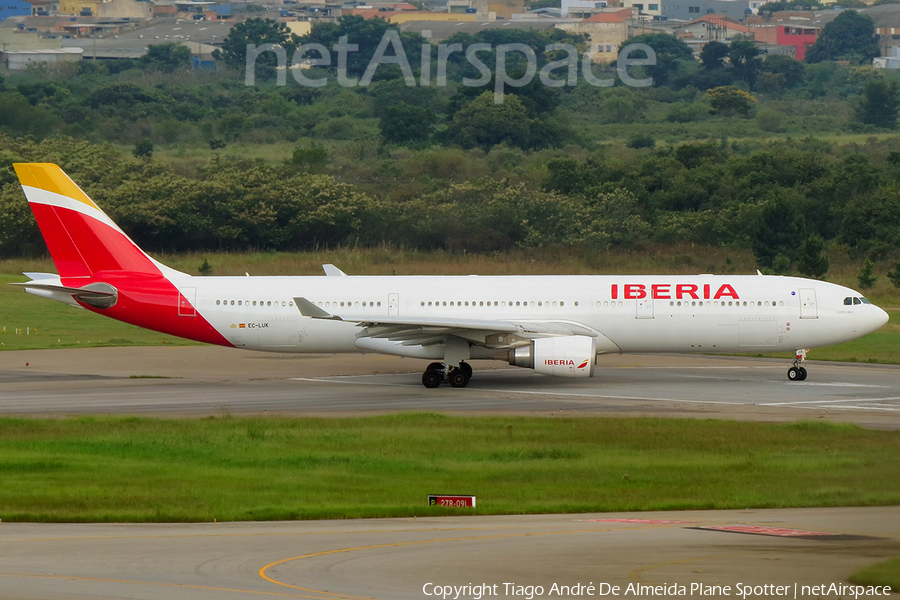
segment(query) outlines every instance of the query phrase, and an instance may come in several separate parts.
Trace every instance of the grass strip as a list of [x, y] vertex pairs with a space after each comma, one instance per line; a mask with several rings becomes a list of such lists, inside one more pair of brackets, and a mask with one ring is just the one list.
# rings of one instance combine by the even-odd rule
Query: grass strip
[[868, 586], [888, 586], [894, 591], [900, 591], [900, 557], [896, 557], [886, 561], [862, 568], [855, 572], [850, 578], [850, 582], [854, 584]]
[[[194, 421], [141, 418], [85, 417], [50, 420], [0, 418], [0, 517], [5, 521], [143, 522], [393, 517], [433, 514], [501, 514], [690, 509], [888, 505], [900, 503], [900, 432], [867, 430], [851, 425], [811, 422], [781, 424], [663, 419], [461, 417], [432, 414], [401, 414], [375, 417], [330, 419], [208, 417]], [[478, 508], [471, 511], [426, 507], [428, 493], [477, 494]]]

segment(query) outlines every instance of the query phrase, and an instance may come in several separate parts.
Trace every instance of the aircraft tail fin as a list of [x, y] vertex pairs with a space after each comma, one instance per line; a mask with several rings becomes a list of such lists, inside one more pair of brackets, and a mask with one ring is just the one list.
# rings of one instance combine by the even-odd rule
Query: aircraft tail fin
[[161, 275], [160, 266], [147, 255], [55, 164], [41, 163], [15, 163], [14, 168], [60, 276], [64, 278], [79, 277], [90, 277], [99, 272], [127, 271], [131, 273]]

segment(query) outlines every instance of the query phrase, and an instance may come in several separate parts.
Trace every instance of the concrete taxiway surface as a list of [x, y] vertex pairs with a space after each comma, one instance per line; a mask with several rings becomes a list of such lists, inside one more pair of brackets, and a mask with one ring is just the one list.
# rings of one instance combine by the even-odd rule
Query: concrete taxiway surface
[[[648, 591], [626, 594], [628, 584], [680, 586], [660, 593], [698, 596], [690, 584], [719, 585], [706, 597], [793, 597], [796, 583], [799, 598], [850, 597], [846, 591], [805, 593], [802, 586], [843, 585], [854, 570], [900, 554], [900, 507], [434, 518], [424, 509], [419, 519], [252, 523], [146, 524], [0, 524], [0, 599], [178, 599], [286, 597], [363, 600], [435, 599], [436, 586], [489, 585], [493, 593], [485, 598], [598, 597], [601, 584], [619, 587], [618, 596], [651, 597]], [[900, 367], [810, 362], [807, 382], [786, 382], [787, 361], [707, 356], [604, 356], [592, 380], [559, 380], [497, 363], [475, 363], [475, 376], [467, 389], [424, 389], [420, 383], [421, 361], [377, 356], [302, 356], [254, 353], [211, 347], [165, 347], [0, 352], [0, 415], [58, 416], [77, 414], [146, 414], [190, 417], [228, 413], [338, 416], [426, 410], [455, 413], [567, 415], [641, 415], [760, 420], [829, 419], [880, 428], [900, 428]], [[553, 586], [595, 585], [594, 594], [553, 594]], [[477, 599], [478, 591], [457, 589], [460, 599]]]
[[99, 413], [201, 416], [226, 412], [237, 414], [345, 415], [408, 411], [573, 415], [649, 415], [777, 421], [822, 418], [880, 428], [900, 428], [900, 366], [808, 362], [809, 380], [802, 382], [787, 382], [788, 360], [669, 355], [634, 355], [602, 357], [593, 379], [557, 379], [490, 361], [473, 361], [476, 374], [467, 388], [424, 389], [419, 380], [424, 361], [371, 355], [290, 355], [258, 353], [215, 347], [164, 347], [21, 351], [0, 353], [0, 415], [61, 415]]
[[[690, 596], [690, 585], [723, 586], [709, 597], [742, 597], [750, 585], [748, 598], [779, 597], [801, 598], [828, 597], [826, 593], [805, 593], [802, 586], [845, 585], [854, 570], [900, 553], [900, 508], [839, 508], [434, 518], [254, 523], [153, 524], [0, 524], [0, 596], [7, 600], [42, 599], [67, 600], [122, 598], [156, 600], [281, 597], [362, 600], [434, 599], [435, 586], [489, 585], [499, 598], [526, 598], [526, 586], [543, 586], [542, 594], [533, 597], [585, 597], [589, 595], [551, 594], [552, 586], [599, 585], [619, 586], [619, 596], [625, 596], [629, 585], [685, 585]], [[520, 595], [505, 583], [523, 587]], [[458, 598], [476, 598], [471, 590]], [[780, 595], [772, 586], [787, 586]], [[652, 597], [645, 592], [627, 596]], [[853, 597], [847, 592], [833, 597]]]

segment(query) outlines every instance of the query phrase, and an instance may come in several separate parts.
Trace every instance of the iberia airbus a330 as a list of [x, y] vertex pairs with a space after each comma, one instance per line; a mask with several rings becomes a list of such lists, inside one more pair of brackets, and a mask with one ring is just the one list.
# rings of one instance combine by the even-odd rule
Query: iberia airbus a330
[[59, 274], [27, 273], [32, 280], [21, 285], [30, 293], [66, 303], [142, 327], [211, 344], [265, 351], [308, 353], [370, 352], [432, 360], [422, 376], [423, 385], [465, 387], [473, 374], [468, 359], [494, 359], [556, 377], [591, 377], [599, 354], [660, 352], [713, 353], [795, 351], [795, 359], [787, 378], [801, 381], [808, 375], [802, 364], [808, 349], [855, 339], [882, 327], [889, 316], [852, 289], [821, 281], [779, 276], [348, 276], [332, 265], [325, 265], [325, 277], [194, 277], [167, 267], [145, 254], [56, 164], [15, 164], [14, 166]]

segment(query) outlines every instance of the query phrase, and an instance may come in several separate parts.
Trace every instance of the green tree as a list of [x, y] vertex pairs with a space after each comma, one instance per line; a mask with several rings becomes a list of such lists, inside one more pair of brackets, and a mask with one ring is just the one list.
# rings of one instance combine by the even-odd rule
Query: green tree
[[756, 100], [751, 94], [734, 86], [722, 86], [707, 91], [706, 96], [709, 100], [714, 114], [726, 116], [734, 116], [736, 115], [747, 116], [749, 112]]
[[[299, 38], [288, 29], [287, 25], [270, 19], [251, 18], [239, 23], [235, 24], [222, 42], [222, 47], [213, 52], [213, 59], [222, 60], [228, 66], [234, 69], [242, 70], [246, 67], [247, 45], [252, 44], [259, 46], [265, 44], [274, 44], [282, 46], [286, 50], [288, 62], [297, 47]], [[257, 73], [261, 78], [274, 76], [277, 58], [273, 52], [264, 52], [257, 57], [256, 65]]]
[[[671, 76], [676, 72], [680, 62], [694, 62], [693, 52], [686, 42], [673, 35], [661, 33], [653, 33], [635, 36], [623, 42], [619, 49], [620, 53], [627, 45], [638, 44], [645, 44], [651, 47], [656, 55], [656, 64], [642, 67], [648, 76], [652, 78], [654, 86], [662, 86], [667, 84]], [[636, 51], [631, 54], [632, 58], [645, 58], [644, 52]]]
[[505, 142], [511, 145], [525, 148], [529, 147], [530, 121], [527, 117], [527, 110], [516, 95], [507, 95], [502, 104], [495, 104], [493, 92], [486, 91], [462, 107], [454, 116], [448, 128], [447, 133], [451, 140], [466, 148], [479, 147], [488, 151], [492, 146]]
[[700, 54], [700, 61], [703, 68], [707, 70], [712, 70], [724, 67], [724, 59], [729, 55], [729, 46], [723, 43], [716, 41], [711, 41], [702, 47]]
[[870, 289], [874, 287], [878, 278], [874, 274], [874, 264], [871, 260], [867, 258], [857, 277], [860, 289]]
[[900, 260], [895, 265], [893, 270], [888, 271], [887, 275], [890, 280], [894, 286], [900, 288]]
[[785, 89], [790, 89], [802, 84], [804, 75], [804, 64], [796, 59], [783, 55], [771, 54], [766, 56], [762, 63], [761, 70], [756, 82], [754, 89], [765, 92], [778, 93]]
[[154, 150], [154, 144], [148, 139], [143, 139], [135, 144], [132, 153], [135, 157], [148, 159], [151, 158]]
[[655, 146], [656, 142], [652, 135], [648, 134], [638, 134], [631, 135], [626, 142], [626, 146], [633, 149], [652, 148]]
[[404, 102], [400, 103], [385, 110], [379, 121], [381, 135], [386, 141], [394, 143], [414, 143], [427, 141], [433, 131], [435, 118], [433, 112], [421, 107], [412, 106]]
[[[385, 35], [389, 31], [395, 32], [398, 36], [411, 70], [415, 74], [420, 69], [422, 44], [425, 40], [419, 34], [408, 32], [401, 32], [399, 26], [379, 17], [367, 19], [358, 15], [340, 16], [336, 22], [318, 22], [313, 25], [310, 33], [299, 38], [299, 43], [304, 44], [316, 43], [325, 46], [331, 53], [332, 62], [328, 68], [335, 73], [338, 67], [338, 52], [332, 51], [333, 46], [339, 43], [341, 37], [346, 36], [349, 44], [357, 44], [358, 50], [346, 53], [346, 74], [351, 78], [363, 76]], [[380, 65], [374, 73], [373, 81], [398, 78], [403, 76], [399, 66], [394, 64]], [[394, 56], [394, 47], [389, 44], [384, 51], [384, 57]], [[319, 58], [318, 53], [311, 53], [312, 58]]]
[[191, 64], [191, 52], [189, 48], [183, 45], [176, 43], [168, 43], [164, 44], [149, 45], [147, 53], [138, 60], [138, 65], [145, 70], [156, 70], [168, 73], [174, 72], [178, 70], [190, 68]]
[[900, 87], [896, 81], [875, 80], [866, 84], [864, 94], [861, 100], [855, 108], [856, 117], [860, 122], [887, 129], [893, 129], [897, 128], [898, 110], [900, 106]]
[[753, 41], [734, 40], [730, 45], [728, 49], [728, 58], [736, 79], [739, 81], [745, 82], [752, 88], [761, 70], [763, 61], [759, 57], [761, 52]]
[[771, 271], [779, 275], [788, 275], [792, 272], [793, 262], [791, 257], [784, 253], [780, 253], [772, 260]]
[[772, 267], [776, 257], [781, 254], [792, 259], [796, 252], [797, 241], [800, 236], [800, 229], [796, 212], [792, 205], [781, 197], [777, 197], [765, 203], [757, 219], [751, 226], [751, 241], [752, 249], [759, 265], [765, 267]]
[[825, 26], [814, 44], [808, 50], [805, 57], [806, 63], [817, 63], [825, 61], [848, 60], [857, 64], [870, 63], [871, 59], [879, 55], [879, 49], [876, 41], [873, 22], [868, 15], [858, 13], [853, 10], [847, 10], [842, 12], [832, 21]]
[[212, 275], [213, 269], [209, 262], [207, 258], [206, 257], [198, 268], [198, 273], [203, 276], [207, 276]]
[[824, 240], [817, 234], [813, 234], [805, 239], [799, 250], [798, 261], [798, 270], [800, 274], [809, 277], [820, 279], [826, 274], [830, 266], [828, 259], [824, 256], [825, 246]]
[[893, 186], [883, 186], [869, 193], [856, 193], [842, 200], [837, 211], [841, 216], [838, 236], [842, 242], [871, 254], [889, 252], [900, 246], [900, 192]]
[[311, 146], [304, 148], [295, 148], [292, 153], [292, 157], [288, 162], [289, 165], [306, 169], [307, 171], [316, 172], [322, 169], [328, 163], [328, 158], [327, 147], [313, 143]]

